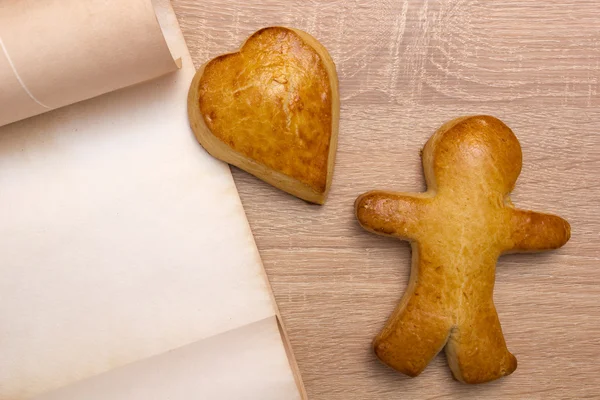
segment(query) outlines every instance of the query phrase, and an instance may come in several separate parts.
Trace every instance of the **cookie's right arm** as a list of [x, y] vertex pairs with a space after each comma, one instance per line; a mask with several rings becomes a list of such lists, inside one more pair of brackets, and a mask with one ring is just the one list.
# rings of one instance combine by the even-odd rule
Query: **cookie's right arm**
[[562, 246], [569, 240], [571, 232], [569, 223], [562, 218], [554, 215], [522, 210], [512, 210], [510, 246], [508, 252], [516, 252], [539, 251], [556, 249]]

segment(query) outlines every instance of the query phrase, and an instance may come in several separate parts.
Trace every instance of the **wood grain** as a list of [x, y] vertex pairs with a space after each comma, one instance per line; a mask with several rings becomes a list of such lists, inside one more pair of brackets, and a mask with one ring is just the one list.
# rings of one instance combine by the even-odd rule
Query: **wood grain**
[[[230, 0], [172, 0], [196, 66], [223, 52], [235, 50], [251, 32], [268, 25], [284, 25], [305, 30], [325, 44], [337, 65], [342, 99], [338, 156], [330, 196], [325, 207], [313, 206], [290, 196], [235, 168], [234, 176], [288, 330], [310, 399], [457, 399], [467, 397], [538, 399], [591, 398], [600, 395], [600, 57], [600, 8], [596, 1], [511, 0], [500, 2], [477, 0], [428, 1], [396, 0], [268, 0], [249, 2]], [[520, 362], [514, 375], [486, 385], [468, 386], [453, 381], [442, 354], [418, 378], [408, 379], [379, 364], [370, 350], [371, 341], [397, 303], [407, 284], [410, 254], [408, 244], [370, 234], [360, 229], [353, 215], [353, 200], [362, 192], [372, 189], [415, 191], [425, 190], [418, 151], [438, 126], [456, 116], [480, 113], [495, 115], [509, 125], [522, 143], [525, 164], [512, 199], [518, 207], [556, 213], [571, 221], [573, 239], [561, 250], [545, 254], [504, 256], [498, 264], [495, 300], [509, 348]]]

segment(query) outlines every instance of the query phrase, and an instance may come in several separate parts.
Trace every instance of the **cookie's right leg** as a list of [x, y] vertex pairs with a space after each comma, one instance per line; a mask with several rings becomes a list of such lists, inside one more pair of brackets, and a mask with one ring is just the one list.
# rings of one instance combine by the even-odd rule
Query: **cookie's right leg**
[[476, 309], [467, 310], [464, 320], [452, 332], [446, 348], [447, 358], [455, 378], [465, 383], [481, 383], [491, 381], [510, 374], [517, 368], [517, 360], [507, 349], [497, 314], [494, 305], [490, 304]]
[[451, 318], [439, 314], [439, 306], [430, 301], [424, 296], [412, 296], [406, 302], [402, 302], [396, 309], [381, 332], [375, 339], [373, 345], [377, 357], [385, 364], [411, 377], [419, 375], [433, 358], [442, 350], [448, 338], [451, 326]]

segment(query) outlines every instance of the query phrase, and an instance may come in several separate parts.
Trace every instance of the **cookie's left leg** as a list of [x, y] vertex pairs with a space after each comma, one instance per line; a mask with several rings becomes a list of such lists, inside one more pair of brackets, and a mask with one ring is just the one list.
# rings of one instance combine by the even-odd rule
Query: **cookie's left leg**
[[419, 296], [408, 294], [406, 303], [398, 306], [380, 333], [375, 339], [373, 343], [375, 353], [380, 360], [387, 365], [405, 374], [413, 377], [419, 375], [446, 344], [452, 323], [451, 315], [444, 310], [440, 312], [435, 299], [430, 296]]
[[446, 353], [450, 367], [455, 378], [466, 383], [481, 383], [491, 381], [510, 374], [517, 368], [517, 360], [508, 350], [503, 336], [500, 324], [494, 305], [490, 304], [489, 306], [467, 314], [466, 319], [453, 329], [446, 347]]

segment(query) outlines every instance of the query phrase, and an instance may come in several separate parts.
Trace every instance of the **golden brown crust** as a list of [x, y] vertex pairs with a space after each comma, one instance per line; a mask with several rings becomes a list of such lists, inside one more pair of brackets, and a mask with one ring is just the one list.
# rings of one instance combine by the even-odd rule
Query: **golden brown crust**
[[497, 119], [489, 116], [459, 117], [443, 125], [428, 141], [423, 152], [423, 165], [429, 190], [425, 193], [407, 194], [376, 191], [366, 193], [357, 198], [355, 205], [357, 219], [364, 228], [372, 232], [411, 241], [413, 252], [410, 283], [400, 303], [373, 344], [376, 355], [382, 362], [412, 377], [420, 374], [432, 358], [445, 346], [449, 364], [456, 379], [468, 383], [486, 382], [510, 374], [516, 369], [517, 361], [507, 349], [493, 301], [496, 260], [501, 253], [519, 251], [538, 251], [562, 247], [571, 236], [568, 222], [556, 216], [514, 209], [508, 195], [513, 188], [521, 169], [521, 149], [517, 139], [509, 128]]
[[245, 170], [283, 190], [309, 201], [323, 204], [330, 185], [336, 148], [339, 113], [339, 96], [335, 66], [326, 50], [314, 38], [302, 31], [281, 27], [271, 27], [262, 29], [251, 35], [238, 52], [220, 56], [210, 61], [198, 72], [191, 86], [188, 104], [191, 123], [198, 140], [214, 156]]

